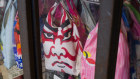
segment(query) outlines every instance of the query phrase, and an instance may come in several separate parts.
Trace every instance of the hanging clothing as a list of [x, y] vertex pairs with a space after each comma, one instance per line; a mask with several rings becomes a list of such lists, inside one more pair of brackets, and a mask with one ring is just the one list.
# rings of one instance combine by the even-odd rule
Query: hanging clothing
[[140, 72], [139, 73], [140, 65], [139, 67], [140, 63], [139, 65], [140, 61], [139, 63], [140, 56], [139, 53], [140, 49], [139, 51], [140, 47], [140, 39], [139, 41], [140, 37], [140, 24], [138, 19], [137, 18], [139, 17], [139, 13], [137, 11], [136, 13], [136, 9], [134, 12], [133, 6], [129, 4], [125, 3], [125, 4], [126, 9], [124, 10], [130, 13], [130, 16], [132, 20], [132, 21], [128, 23], [130, 23], [130, 27], [128, 31], [128, 38], [130, 50], [130, 65], [131, 65], [130, 69], [131, 73], [130, 71], [131, 75], [130, 73], [131, 79], [134, 79], [139, 78]]
[[[21, 46], [20, 37], [20, 29], [19, 24], [18, 11], [15, 18], [15, 22], [13, 30], [14, 35], [13, 36], [13, 44], [14, 44], [13, 48], [16, 62], [18, 68], [23, 69], [22, 56]], [[17, 47], [14, 47], [15, 46]]]
[[134, 15], [135, 15], [138, 22], [140, 23], [140, 13], [133, 7], [134, 6], [129, 3], [125, 3], [123, 4], [131, 9], [132, 12], [133, 10]]
[[[97, 40], [98, 24], [97, 25], [90, 33], [87, 39], [84, 49], [81, 61], [82, 66], [81, 69], [81, 79], [94, 79], [95, 75], [96, 58], [96, 54]], [[122, 31], [120, 32], [118, 52], [116, 66], [115, 79], [127, 79], [131, 78], [129, 76], [129, 50], [126, 37], [124, 35]]]
[[14, 22], [14, 18], [16, 13], [17, 7], [17, 0], [12, 1], [14, 0], [9, 0], [6, 8], [3, 21], [2, 25], [1, 34], [1, 39], [3, 47], [2, 53], [4, 58], [4, 64], [8, 69], [14, 65], [15, 63], [14, 54], [13, 50], [12, 37], [13, 26]]

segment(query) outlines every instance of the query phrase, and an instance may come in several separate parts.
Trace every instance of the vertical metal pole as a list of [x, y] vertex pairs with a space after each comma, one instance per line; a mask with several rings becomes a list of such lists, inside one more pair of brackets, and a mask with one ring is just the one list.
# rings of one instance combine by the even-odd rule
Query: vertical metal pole
[[116, 66], [117, 53], [118, 49], [119, 34], [120, 30], [121, 18], [121, 10], [123, 2], [123, 0], [103, 0], [101, 1], [100, 12], [99, 29], [98, 34], [97, 49], [96, 64], [95, 75], [95, 79], [114, 79]]
[[39, 23], [39, 17], [38, 12], [39, 14], [38, 7], [38, 2], [37, 2], [38, 0], [34, 1], [36, 0], [18, 0], [18, 9], [19, 15], [20, 27], [21, 41], [22, 53], [23, 63], [24, 79], [42, 79], [42, 72], [41, 59], [40, 40], [40, 34], [39, 30], [40, 32]]
[[34, 51], [33, 44], [33, 39], [34, 41], [33, 36], [32, 22], [32, 18], [31, 15], [32, 17], [31, 6], [31, 1], [29, 0], [17, 0], [18, 2], [18, 6], [19, 18], [20, 22], [19, 20], [20, 25], [21, 43], [22, 53], [23, 63], [24, 79], [35, 79], [35, 74], [36, 76], [35, 69]]
[[40, 28], [39, 21], [40, 23], [39, 18], [39, 5], [38, 0], [32, 0], [32, 10], [33, 14], [32, 12], [33, 16], [32, 14], [33, 23], [33, 27], [34, 41], [34, 47], [35, 53], [34, 51], [35, 55], [35, 60], [36, 62], [35, 61], [36, 67], [36, 79], [42, 79], [42, 63], [41, 59], [42, 61], [41, 56], [41, 51], [40, 36]]

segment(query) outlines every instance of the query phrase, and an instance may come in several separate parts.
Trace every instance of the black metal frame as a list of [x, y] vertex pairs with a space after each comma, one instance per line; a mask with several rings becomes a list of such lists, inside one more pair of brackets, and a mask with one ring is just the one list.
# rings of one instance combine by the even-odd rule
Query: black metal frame
[[100, 8], [100, 13], [99, 28], [98, 35], [97, 48], [96, 61], [95, 78], [96, 79], [114, 79], [116, 66], [117, 53], [118, 49], [118, 43], [120, 30], [121, 18], [121, 14], [123, 2], [123, 0], [102, 0]]
[[[95, 75], [95, 79], [114, 79], [116, 64], [117, 53], [118, 47], [118, 42], [120, 29], [121, 17], [121, 9], [123, 2], [123, 0], [102, 0], [101, 3], [99, 27], [97, 47], [97, 56]], [[38, 6], [38, 0], [18, 0], [18, 8], [20, 21], [21, 39], [21, 43], [23, 55], [23, 62], [24, 78], [27, 79], [42, 79], [41, 56], [40, 46], [39, 23], [39, 16], [38, 11], [39, 13]]]
[[39, 23], [39, 17], [38, 13], [39, 15], [38, 7], [38, 3], [37, 1], [39, 0], [18, 0], [18, 7], [20, 23], [21, 37], [21, 43], [23, 58], [23, 64], [24, 78], [27, 79], [42, 79], [42, 73], [41, 58], [40, 41], [40, 32], [39, 28], [40, 30]]

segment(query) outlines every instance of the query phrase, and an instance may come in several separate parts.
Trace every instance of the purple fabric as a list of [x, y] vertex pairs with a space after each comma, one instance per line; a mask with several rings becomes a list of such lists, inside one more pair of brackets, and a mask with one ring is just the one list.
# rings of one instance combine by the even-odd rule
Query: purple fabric
[[140, 25], [137, 20], [133, 12], [130, 10], [131, 17], [133, 21], [132, 32], [135, 40], [139, 40], [140, 38]]

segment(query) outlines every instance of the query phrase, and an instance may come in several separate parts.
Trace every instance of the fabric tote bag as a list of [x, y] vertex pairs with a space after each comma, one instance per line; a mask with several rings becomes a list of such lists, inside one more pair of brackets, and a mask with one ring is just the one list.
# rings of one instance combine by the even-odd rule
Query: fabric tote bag
[[[77, 76], [80, 72], [80, 64], [81, 54], [82, 48], [79, 35], [78, 33], [77, 26], [69, 19], [70, 15], [68, 15], [66, 11], [62, 6], [63, 5], [55, 3], [50, 9], [47, 16], [45, 24], [43, 28], [43, 31], [41, 36], [42, 38], [43, 47], [45, 56], [45, 63], [46, 69], [51, 70], [63, 72], [67, 73], [71, 75], [75, 75]], [[55, 20], [53, 16], [56, 12], [57, 14], [56, 9], [57, 7], [61, 7], [60, 11], [62, 12], [62, 17], [60, 19], [60, 25], [55, 25], [54, 20]]]
[[16, 16], [17, 4], [17, 0], [9, 0], [7, 4], [7, 7], [6, 7], [4, 16], [1, 30], [1, 39], [3, 48], [2, 52], [4, 59], [4, 64], [8, 69], [14, 65], [15, 65], [15, 60], [14, 56], [13, 47], [12, 38], [13, 38], [12, 34], [14, 22], [15, 14]]
[[[97, 40], [98, 24], [97, 24], [95, 28], [91, 31], [87, 39], [84, 49], [83, 54], [81, 58], [81, 62], [82, 66], [81, 69], [81, 79], [94, 79], [95, 75], [95, 71], [96, 59], [96, 54]], [[129, 50], [126, 38], [122, 32], [120, 32], [118, 50], [118, 52], [116, 66], [115, 79], [129, 79]]]

